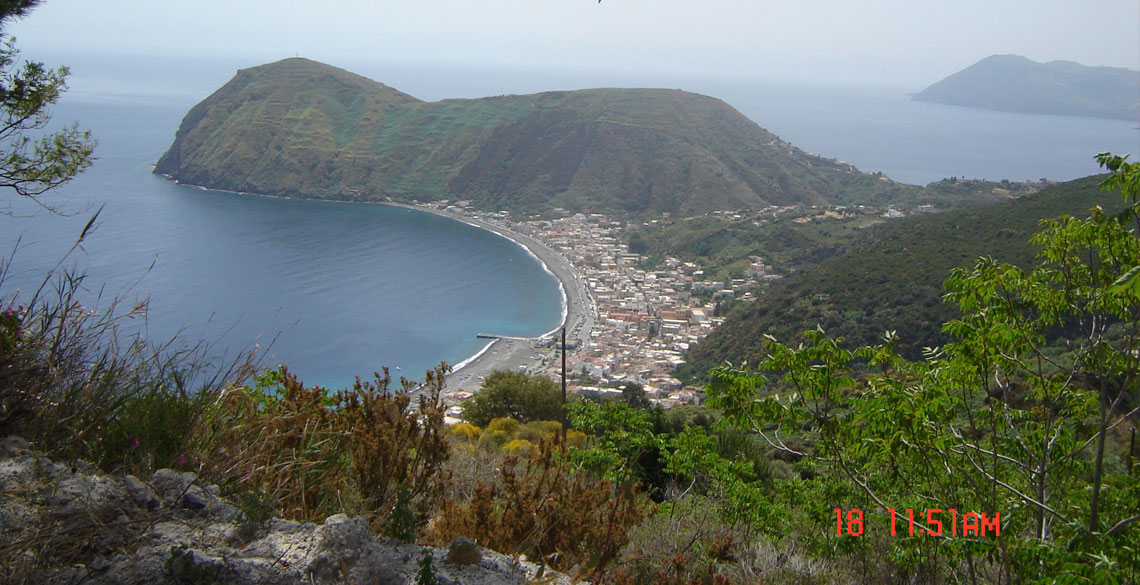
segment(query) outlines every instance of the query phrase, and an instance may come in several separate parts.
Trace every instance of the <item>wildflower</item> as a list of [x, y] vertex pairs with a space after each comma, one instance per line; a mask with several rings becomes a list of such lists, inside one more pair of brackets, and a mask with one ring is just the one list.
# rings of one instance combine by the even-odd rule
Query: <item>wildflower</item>
[[133, 436], [128, 439], [129, 443], [128, 450], [135, 450], [141, 445], [141, 441], [136, 437]]
[[177, 456], [176, 461], [177, 465], [181, 466], [185, 466], [187, 462], [187, 459], [184, 453], [181, 453]]

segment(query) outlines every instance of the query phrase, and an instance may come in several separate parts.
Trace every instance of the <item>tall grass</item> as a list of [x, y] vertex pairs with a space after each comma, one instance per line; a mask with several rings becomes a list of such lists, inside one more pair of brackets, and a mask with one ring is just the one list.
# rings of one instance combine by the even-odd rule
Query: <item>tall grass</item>
[[64, 267], [66, 260], [90, 234], [98, 213], [89, 221], [69, 251], [47, 273], [38, 287], [25, 299], [5, 289], [6, 277], [11, 271], [16, 251], [0, 262], [0, 404], [0, 437], [16, 435], [33, 442], [40, 450], [52, 456], [87, 459], [108, 470], [136, 472], [186, 463], [185, 449], [189, 436], [211, 395], [232, 384], [240, 383], [256, 370], [257, 350], [243, 352], [228, 360], [217, 357], [210, 343], [187, 341], [177, 337], [157, 343], [145, 337], [146, 300], [129, 302], [121, 296], [105, 297], [102, 289], [89, 290], [86, 274], [80, 269]]
[[258, 375], [252, 385], [230, 386], [212, 400], [194, 433], [201, 474], [230, 493], [261, 492], [274, 496], [282, 515], [298, 520], [320, 520], [334, 513], [344, 512], [367, 517], [378, 532], [385, 532], [392, 514], [413, 515], [416, 523], [425, 522], [447, 478], [448, 443], [443, 435], [443, 408], [440, 398], [446, 364], [427, 374], [421, 388], [404, 379], [396, 390], [387, 371], [375, 374], [373, 382], [357, 379], [352, 388], [333, 391], [317, 386], [307, 387], [284, 367]]

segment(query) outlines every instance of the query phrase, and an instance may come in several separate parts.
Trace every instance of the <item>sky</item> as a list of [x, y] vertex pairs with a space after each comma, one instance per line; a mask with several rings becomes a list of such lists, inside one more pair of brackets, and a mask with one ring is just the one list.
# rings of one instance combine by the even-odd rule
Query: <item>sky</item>
[[1092, 66], [1140, 68], [1140, 0], [866, 0], [601, 0], [405, 0], [398, 2], [367, 0], [326, 0], [321, 2], [284, 0], [47, 0], [29, 16], [8, 26], [24, 53], [175, 56], [247, 60], [252, 65], [298, 55], [345, 67], [367, 61], [448, 66], [715, 77], [737, 79], [777, 79], [910, 86], [916, 91], [991, 54], [1018, 54], [1037, 61], [1069, 60]]

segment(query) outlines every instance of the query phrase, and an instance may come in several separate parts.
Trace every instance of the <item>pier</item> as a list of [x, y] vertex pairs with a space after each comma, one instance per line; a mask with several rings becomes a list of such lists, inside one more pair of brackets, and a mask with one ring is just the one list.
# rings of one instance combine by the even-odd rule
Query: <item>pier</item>
[[494, 334], [486, 333], [477, 333], [476, 337], [483, 339], [502, 339], [514, 341], [516, 340], [523, 341], [531, 341], [535, 339], [530, 337], [511, 336]]

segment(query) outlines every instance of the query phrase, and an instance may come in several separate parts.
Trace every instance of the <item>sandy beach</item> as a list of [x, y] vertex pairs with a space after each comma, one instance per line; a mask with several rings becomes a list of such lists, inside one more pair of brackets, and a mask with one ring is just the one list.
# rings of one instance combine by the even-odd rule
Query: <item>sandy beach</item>
[[453, 366], [453, 372], [446, 377], [445, 394], [449, 397], [461, 392], [477, 392], [484, 377], [496, 370], [517, 370], [523, 368], [529, 371], [543, 370], [549, 366], [560, 367], [560, 356], [552, 340], [558, 338], [562, 327], [566, 327], [568, 344], [572, 347], [583, 347], [588, 340], [594, 322], [593, 305], [579, 273], [563, 255], [534, 238], [479, 219], [430, 208], [408, 205], [394, 204], [443, 216], [488, 230], [513, 241], [529, 250], [560, 283], [565, 299], [565, 315], [560, 326], [540, 337], [487, 339], [488, 344], [479, 354]]

